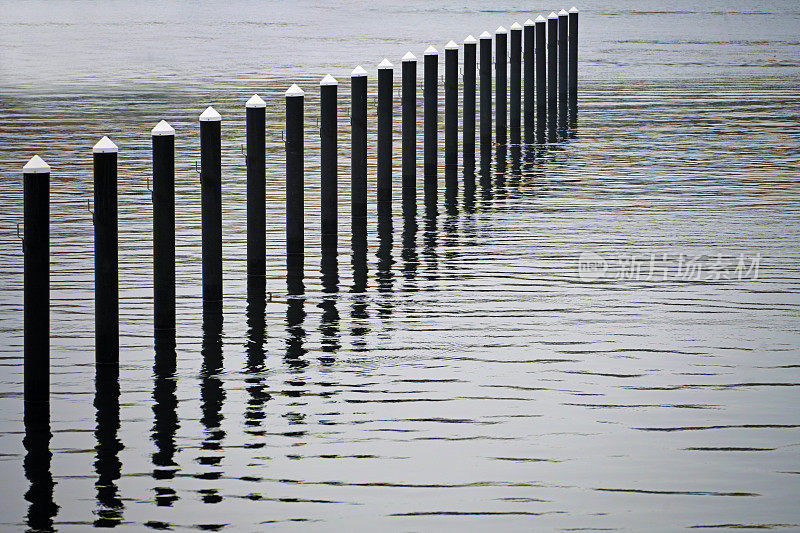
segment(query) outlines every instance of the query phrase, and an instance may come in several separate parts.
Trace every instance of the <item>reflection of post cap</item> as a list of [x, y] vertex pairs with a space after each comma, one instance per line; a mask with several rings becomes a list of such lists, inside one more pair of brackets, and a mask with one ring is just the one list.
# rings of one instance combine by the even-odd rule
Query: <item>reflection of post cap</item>
[[175, 132], [174, 128], [168, 123], [165, 120], [161, 120], [151, 131], [151, 136], [174, 136]]
[[413, 53], [409, 51], [402, 57], [402, 61], [404, 62], [411, 61], [417, 61], [416, 57]]
[[202, 121], [221, 121], [221, 116], [211, 105], [200, 115], [199, 120]]
[[514, 22], [511, 26], [510, 29], [513, 30], [521, 30], [522, 28], [522, 24], [521, 26], [518, 22]]
[[330, 75], [326, 75], [321, 81], [320, 84], [321, 86], [338, 85], [338, 81]]
[[492, 36], [491, 35], [488, 31], [483, 31], [485, 32], [481, 33], [479, 37], [481, 40], [486, 39], [491, 39]]
[[298, 85], [294, 84], [292, 84], [289, 89], [285, 92], [285, 96], [288, 97], [300, 97], [304, 96], [304, 92]]
[[359, 64], [351, 73], [351, 77], [362, 77], [367, 76], [367, 73], [365, 69], [363, 69]]
[[384, 58], [378, 66], [379, 69], [391, 69], [393, 68], [393, 64], [387, 59], [389, 58]]
[[93, 147], [93, 153], [117, 153], [118, 149], [117, 145], [112, 142], [106, 135]]
[[580, 11], [576, 8], [578, 7], [572, 6], [574, 7], [570, 8], [569, 13], [577, 13]]
[[43, 160], [37, 155], [34, 155], [29, 161], [28, 163], [24, 165], [23, 170], [23, 174], [43, 174], [50, 173], [50, 166]]
[[535, 22], [540, 23], [542, 23], [546, 21], [546, 20], [541, 14], [539, 15], [538, 15], [535, 21]]
[[254, 94], [246, 103], [246, 108], [265, 108], [266, 104], [264, 100], [257, 94]]
[[447, 50], [458, 49], [458, 45], [452, 40], [451, 40], [444, 46], [445, 50]]
[[470, 34], [464, 41], [464, 44], [475, 44], [478, 42], [477, 41], [474, 36]]

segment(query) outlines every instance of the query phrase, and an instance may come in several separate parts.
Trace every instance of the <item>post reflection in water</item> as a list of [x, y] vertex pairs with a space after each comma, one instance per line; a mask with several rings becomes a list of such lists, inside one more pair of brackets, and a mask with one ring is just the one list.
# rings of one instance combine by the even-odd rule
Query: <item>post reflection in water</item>
[[404, 281], [402, 288], [404, 292], [413, 292], [418, 290], [416, 283], [416, 277], [418, 265], [418, 256], [416, 248], [416, 236], [418, 229], [418, 224], [416, 218], [413, 214], [404, 211], [404, 223], [402, 235], [402, 252], [403, 266], [402, 270]]
[[303, 345], [306, 334], [303, 325], [305, 315], [304, 304], [305, 300], [304, 291], [304, 285], [302, 281], [302, 256], [299, 260], [291, 260], [287, 257], [287, 287], [288, 291], [287, 302], [286, 327], [287, 332], [285, 361], [288, 366], [295, 370], [300, 370], [309, 364], [302, 358], [307, 351]]
[[[177, 385], [175, 373], [176, 367], [176, 359], [174, 337], [174, 333], [171, 340], [162, 337], [163, 344], [156, 346], [156, 355], [154, 369], [153, 407], [154, 422], [151, 436], [156, 448], [152, 456], [152, 460], [154, 468], [152, 475], [154, 480], [172, 480], [179, 469], [174, 459], [177, 449], [175, 438], [179, 423], [177, 415], [177, 398], [176, 391]], [[157, 506], [170, 506], [179, 499], [174, 489], [166, 486], [155, 486], [155, 498]]]
[[96, 410], [96, 457], [94, 465], [98, 478], [95, 484], [97, 505], [95, 527], [114, 527], [122, 522], [124, 507], [116, 483], [120, 478], [122, 466], [118, 454], [124, 447], [118, 437], [118, 431], [120, 427], [120, 412], [119, 397], [120, 393], [118, 369], [112, 365], [98, 365], [95, 382], [96, 388], [94, 403]]
[[[393, 239], [393, 234], [391, 204], [378, 204], [378, 235], [379, 241], [376, 255], [377, 259], [377, 271], [376, 276], [378, 292], [384, 296], [379, 300], [378, 307], [378, 316], [385, 318], [390, 318], [393, 306], [392, 300], [390, 295], [393, 289], [394, 275], [393, 270], [394, 260], [392, 255]], [[387, 330], [392, 329], [387, 326]]]
[[[222, 381], [220, 377], [223, 367], [222, 346], [222, 328], [223, 320], [221, 312], [204, 313], [203, 320], [203, 333], [201, 351], [202, 358], [200, 391], [201, 411], [201, 422], [205, 431], [205, 437], [201, 444], [202, 455], [197, 460], [200, 464], [211, 468], [201, 473], [196, 477], [206, 480], [218, 480], [221, 476], [220, 466], [223, 458], [222, 452], [222, 443], [226, 435], [222, 425], [223, 420], [222, 409], [225, 398], [225, 393]], [[223, 500], [216, 488], [200, 489], [204, 503], [217, 503]]]
[[492, 188], [491, 165], [491, 155], [482, 152], [479, 171], [479, 178], [481, 190], [481, 199], [484, 206], [492, 201]]
[[469, 213], [473, 213], [475, 209], [475, 192], [476, 188], [474, 168], [469, 169], [464, 167], [463, 174], [464, 185], [463, 192], [463, 207], [465, 212]]
[[339, 287], [338, 264], [337, 249], [335, 239], [331, 242], [326, 242], [326, 236], [323, 235], [323, 241], [321, 261], [321, 281], [323, 296], [318, 306], [322, 311], [320, 323], [321, 342], [323, 354], [319, 360], [324, 364], [330, 364], [335, 361], [331, 355], [341, 348], [339, 324], [340, 319], [338, 310], [336, 306]]
[[496, 151], [496, 173], [495, 177], [496, 189], [496, 198], [499, 200], [503, 200], [507, 197], [506, 183], [507, 161], [507, 147], [504, 145], [498, 145]]
[[23, 445], [26, 451], [23, 463], [24, 475], [31, 484], [23, 497], [30, 503], [25, 521], [31, 531], [53, 531], [53, 520], [57, 514], [59, 509], [54, 500], [53, 492], [55, 484], [51, 472], [51, 462], [52, 456], [49, 445], [52, 436], [50, 427], [49, 410], [49, 402], [26, 402], [25, 406], [24, 421], [25, 435], [23, 439]]
[[367, 254], [367, 238], [366, 219], [354, 221], [351, 245], [352, 253], [353, 282], [350, 290], [352, 298], [351, 309], [353, 345], [354, 350], [361, 351], [366, 350], [365, 336], [369, 331], [367, 324], [369, 316], [366, 292], [368, 279]]
[[458, 189], [457, 185], [458, 179], [458, 170], [456, 166], [445, 167], [445, 180], [448, 185], [445, 190], [445, 212], [450, 215], [457, 213], [457, 207]]
[[[425, 260], [426, 279], [430, 281], [434, 281], [438, 280], [437, 272], [438, 268], [437, 239], [437, 228], [438, 210], [435, 204], [426, 204], [424, 226], [422, 255]], [[434, 290], [434, 286], [431, 286], [430, 290]]]
[[509, 183], [511, 187], [518, 187], [520, 183], [521, 179], [521, 146], [517, 144], [518, 145], [512, 145], [509, 150], [511, 161], [511, 168], [510, 172], [511, 176]]
[[[245, 346], [247, 358], [245, 372], [247, 376], [245, 380], [245, 386], [249, 396], [245, 413], [245, 432], [250, 435], [259, 436], [266, 434], [262, 427], [265, 416], [263, 404], [271, 398], [264, 383], [263, 373], [265, 369], [265, 360], [266, 324], [265, 316], [266, 308], [266, 283], [264, 277], [248, 278], [247, 325], [247, 338]], [[263, 447], [263, 441], [255, 444], [248, 444], [250, 448]]]

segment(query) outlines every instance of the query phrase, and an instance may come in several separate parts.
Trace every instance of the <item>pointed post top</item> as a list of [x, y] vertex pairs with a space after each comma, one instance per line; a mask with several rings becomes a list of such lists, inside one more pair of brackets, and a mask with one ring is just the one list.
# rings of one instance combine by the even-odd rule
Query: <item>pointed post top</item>
[[151, 136], [174, 136], [175, 132], [174, 128], [167, 122], [165, 120], [161, 120], [151, 131]]
[[200, 115], [199, 120], [202, 121], [221, 121], [221, 116], [211, 105]]
[[266, 104], [264, 100], [257, 94], [254, 94], [246, 103], [246, 108], [265, 108]]
[[378, 66], [379, 69], [389, 69], [393, 68], [393, 64], [387, 59], [389, 58], [384, 58], [380, 63]]
[[529, 18], [529, 19], [526, 20], [524, 24], [526, 26], [531, 26], [535, 24], [535, 22]]
[[546, 22], [546, 21], [545, 17], [540, 14], [541, 15], [538, 15], [535, 21], [538, 23], [542, 23]]
[[404, 62], [409, 61], [417, 61], [416, 57], [413, 53], [409, 51], [402, 57], [402, 61]]
[[558, 13], [558, 16], [567, 16], [568, 14], [568, 13], [565, 9], [561, 9]]
[[496, 29], [495, 33], [498, 34], [507, 34], [507, 30], [505, 27], [501, 26], [500, 26]]
[[438, 55], [438, 51], [432, 46], [430, 46], [424, 50], [424, 55], [428, 56], [429, 55]]
[[320, 81], [320, 85], [323, 86], [338, 85], [338, 81], [335, 78], [328, 74]]
[[579, 11], [577, 7], [574, 6], [570, 8], [569, 13], [576, 13], [576, 15]]
[[488, 31], [483, 31], [485, 32], [481, 33], [479, 37], [481, 40], [486, 39], [491, 39], [492, 36], [491, 35]]
[[464, 44], [476, 44], [477, 42], [476, 38], [474, 36], [470, 34], [464, 41]]
[[46, 174], [50, 173], [50, 166], [43, 160], [37, 155], [34, 155], [23, 168], [23, 174]]
[[101, 140], [96, 143], [93, 148], [93, 153], [117, 153], [118, 149], [117, 145], [112, 142], [107, 136], [103, 136]]
[[359, 64], [351, 73], [351, 77], [362, 77], [367, 76], [367, 73], [365, 69], [363, 69]]
[[455, 49], [457, 50], [459, 48], [457, 44], [452, 40], [450, 40], [445, 46], [445, 50], [450, 50]]
[[521, 30], [522, 28], [522, 24], [521, 26], [518, 22], [514, 22], [511, 26], [510, 29], [513, 30]]
[[289, 89], [285, 92], [285, 96], [288, 97], [300, 97], [304, 96], [304, 92], [298, 85], [294, 84], [292, 84]]
[[548, 19], [557, 19], [558, 15], [554, 12], [552, 12], [548, 15]]

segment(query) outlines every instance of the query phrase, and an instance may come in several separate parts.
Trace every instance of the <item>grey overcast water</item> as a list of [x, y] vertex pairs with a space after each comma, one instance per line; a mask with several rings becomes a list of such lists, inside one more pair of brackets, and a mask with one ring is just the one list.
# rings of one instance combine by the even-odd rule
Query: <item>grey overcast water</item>
[[[457, 0], [386, 2], [104, 1], [0, 2], [0, 530], [80, 531], [92, 527], [181, 530], [565, 530], [800, 529], [800, 5], [795, 1], [585, 1], [581, 9], [578, 127], [566, 141], [501, 151], [468, 188], [460, 170], [458, 196], [445, 203], [441, 175], [439, 215], [404, 219], [396, 202], [392, 231], [378, 235], [374, 208], [376, 64], [445, 44], [571, 5]], [[15, 226], [22, 221], [22, 166], [36, 153], [51, 165], [51, 459], [41, 445], [23, 446], [22, 349], [22, 249]], [[105, 134], [119, 145], [121, 363], [119, 399], [95, 398], [92, 218], [86, 207], [92, 192], [92, 146]], [[151, 128], [163, 118], [176, 128], [178, 364], [175, 374], [154, 369], [152, 285]], [[203, 335], [200, 291], [199, 114], [212, 103], [222, 116], [225, 316], [221, 339]], [[268, 288], [274, 301], [248, 308], [245, 273], [244, 102], [255, 92], [267, 101]], [[306, 247], [304, 296], [287, 296], [284, 230], [283, 93], [292, 82], [306, 90]], [[318, 81], [327, 73], [340, 79], [340, 234], [338, 259], [320, 275]], [[369, 235], [366, 261], [350, 251], [348, 74], [359, 63], [369, 72]], [[400, 199], [399, 101], [395, 100], [394, 197]]]

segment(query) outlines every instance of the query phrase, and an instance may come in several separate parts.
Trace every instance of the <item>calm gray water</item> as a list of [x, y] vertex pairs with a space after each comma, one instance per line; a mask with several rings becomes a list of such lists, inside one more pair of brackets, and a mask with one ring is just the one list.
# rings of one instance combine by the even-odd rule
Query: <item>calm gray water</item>
[[[438, 216], [404, 220], [396, 204], [392, 233], [377, 235], [372, 180], [367, 261], [350, 252], [347, 75], [359, 63], [369, 70], [372, 94], [377, 63], [476, 34], [570, 5], [536, 4], [524, 12], [513, 2], [231, 2], [0, 2], [0, 365], [0, 530], [84, 530], [95, 525], [139, 529], [443, 530], [640, 530], [800, 528], [800, 249], [800, 96], [800, 9], [795, 2], [586, 2], [581, 7], [580, 116], [575, 136], [557, 144], [508, 150], [475, 178], [475, 190], [460, 186], [456, 202], [440, 201]], [[15, 225], [22, 220], [21, 166], [37, 152], [52, 166], [52, 381], [50, 460], [39, 445], [26, 457], [22, 419], [22, 252]], [[92, 222], [85, 203], [92, 193], [91, 146], [104, 134], [120, 145], [121, 378], [118, 405], [113, 391], [97, 398], [94, 381]], [[150, 171], [150, 129], [163, 118], [176, 127], [178, 325], [177, 370], [173, 375], [153, 368]], [[225, 305], [221, 339], [201, 329], [198, 114], [210, 103], [223, 115]], [[245, 297], [244, 102], [256, 91], [268, 102], [268, 289], [275, 295], [264, 311]], [[284, 273], [283, 92], [294, 81], [306, 89], [306, 289], [303, 297], [287, 297]], [[328, 72], [341, 80], [340, 228], [338, 261], [320, 274], [317, 110], [319, 79]], [[375, 108], [370, 105], [370, 173], [374, 176]], [[399, 141], [395, 148], [395, 183], [399, 186]]]

